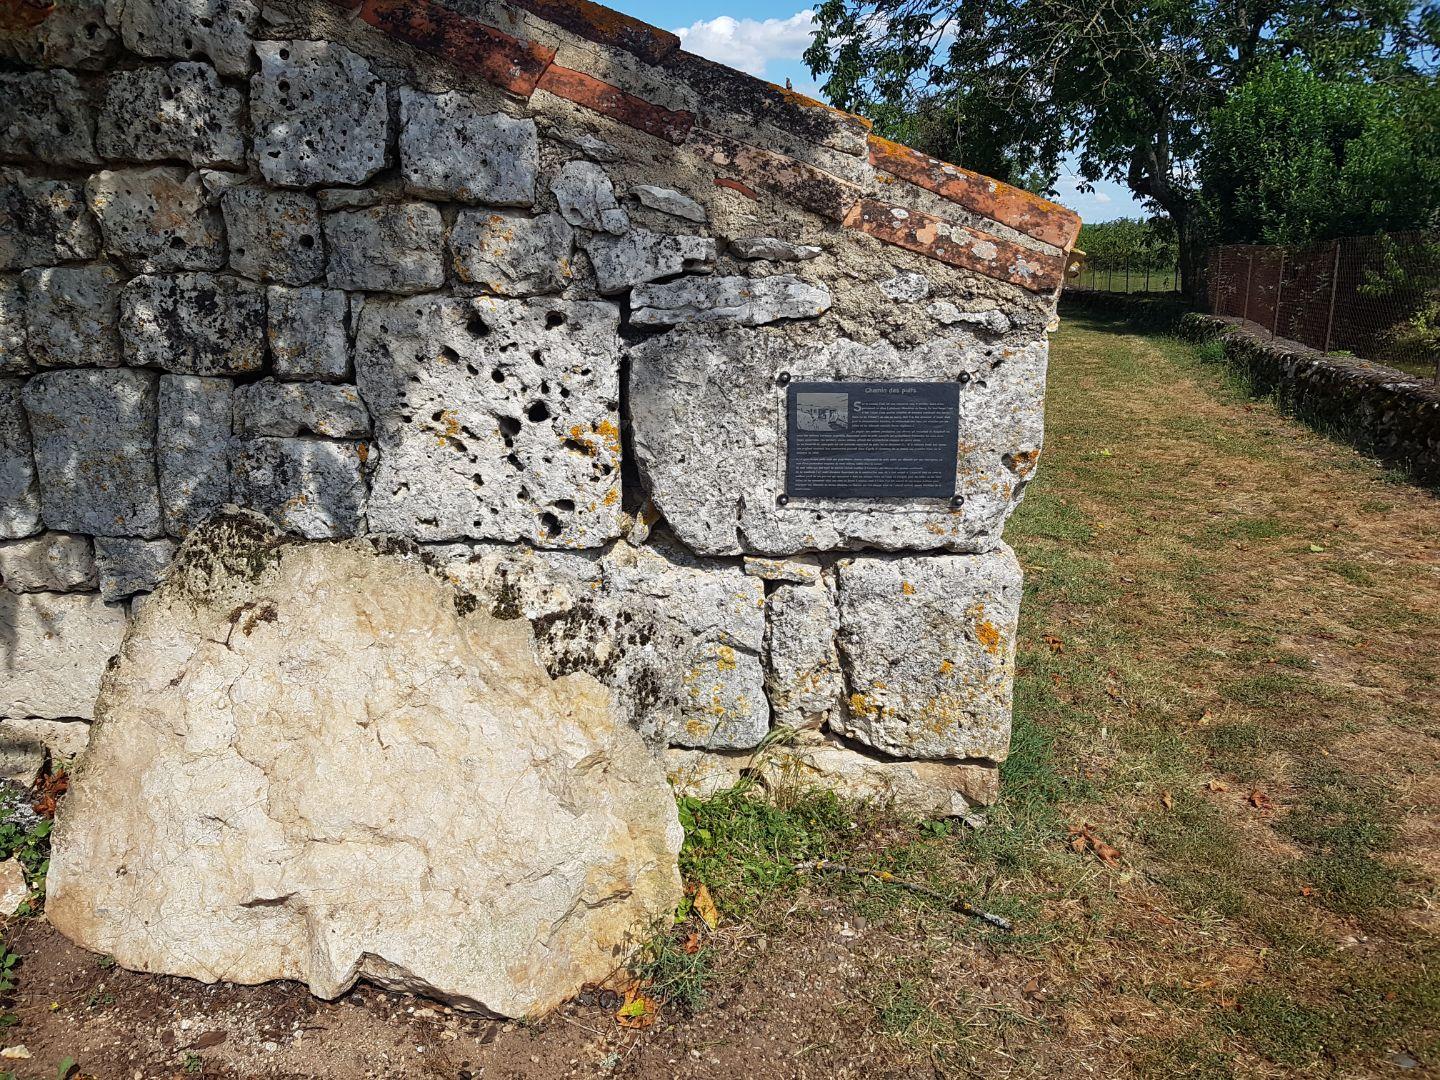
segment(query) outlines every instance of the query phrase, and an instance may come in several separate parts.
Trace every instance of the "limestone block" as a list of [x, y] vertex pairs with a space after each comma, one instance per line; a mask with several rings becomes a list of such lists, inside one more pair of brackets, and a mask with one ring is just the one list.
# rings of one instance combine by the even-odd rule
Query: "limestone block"
[[12, 746], [29, 746], [42, 758], [47, 752], [54, 763], [71, 761], [84, 751], [89, 742], [90, 724], [80, 719], [56, 720], [26, 717], [0, 719], [0, 739]]
[[362, 468], [368, 448], [365, 443], [339, 443], [310, 438], [257, 438], [237, 441], [232, 474], [232, 487], [236, 503], [265, 513], [287, 530], [311, 539], [353, 536], [364, 531], [365, 483]]
[[[845, 339], [804, 343], [771, 330], [682, 328], [631, 347], [630, 401], [634, 451], [649, 493], [677, 536], [696, 553], [784, 555], [858, 548], [981, 551], [994, 547], [1035, 466], [1041, 441], [1046, 344], [1043, 338], [1008, 345], [983, 344], [961, 329], [908, 350], [883, 342], [867, 346]], [[785, 456], [781, 373], [797, 380], [914, 379], [959, 382], [958, 507], [943, 499], [791, 499], [783, 505]]]
[[737, 257], [748, 260], [787, 261], [805, 261], [817, 257], [823, 253], [823, 248], [811, 245], [800, 245], [772, 237], [747, 237], [731, 240], [728, 245], [728, 250]]
[[[581, 674], [552, 680], [536, 661], [524, 625], [465, 610], [455, 591], [412, 559], [376, 555], [369, 543], [244, 546], [227, 536], [183, 561], [144, 606], [100, 701], [94, 737], [58, 816], [47, 884], [47, 919], [62, 933], [126, 967], [240, 984], [291, 978], [332, 999], [360, 978], [494, 1015], [539, 1016], [610, 973], [681, 898], [676, 857], [683, 837], [664, 774], [594, 680]], [[137, 934], [133, 912], [149, 920]]]
[[0, 74], [0, 157], [12, 160], [34, 160], [54, 165], [83, 166], [98, 163], [94, 142], [94, 120], [84, 89], [77, 78], [68, 71], [53, 70]]
[[120, 274], [108, 265], [28, 269], [22, 276], [26, 301], [26, 320], [30, 357], [41, 367], [83, 366], [114, 367], [121, 363], [118, 329]]
[[326, 266], [318, 210], [314, 197], [298, 192], [270, 191], [253, 187], [238, 186], [227, 189], [220, 198], [229, 246], [231, 269], [251, 279], [303, 286], [321, 276]]
[[851, 691], [845, 719], [831, 719], [831, 728], [891, 755], [908, 758], [981, 758], [1003, 762], [1009, 745], [1016, 626], [1021, 592], [1021, 570], [1011, 550], [1003, 545], [985, 554], [901, 557], [859, 557], [838, 563], [839, 647]]
[[269, 379], [237, 387], [234, 394], [234, 433], [239, 436], [265, 436], [288, 437], [310, 434], [333, 438], [357, 438], [370, 435], [370, 416], [353, 386], [313, 382], [276, 382]]
[[703, 224], [707, 219], [707, 212], [699, 203], [677, 191], [671, 189], [642, 184], [633, 186], [632, 192], [641, 205], [668, 215]]
[[938, 301], [927, 306], [927, 314], [941, 324], [946, 326], [965, 323], [978, 326], [995, 335], [1006, 334], [1011, 328], [1011, 320], [999, 309], [991, 308], [978, 311], [962, 311], [954, 304], [948, 301]]
[[260, 70], [251, 80], [251, 116], [256, 160], [266, 181], [283, 186], [302, 187], [324, 184], [362, 184], [385, 166], [389, 134], [389, 117], [385, 84], [376, 76], [366, 60], [342, 46], [322, 41], [257, 42]]
[[526, 207], [533, 205], [538, 164], [538, 137], [534, 121], [486, 111], [476, 98], [460, 93], [425, 94], [403, 86], [399, 91], [400, 108], [399, 157], [407, 191], [418, 196], [470, 203]]
[[633, 290], [631, 322], [640, 325], [668, 325], [725, 322], [751, 326], [787, 319], [816, 317], [830, 308], [832, 300], [829, 290], [822, 285], [815, 285], [790, 275], [778, 275], [764, 278], [732, 277], [689, 278], [662, 284], [639, 285]]
[[713, 266], [717, 247], [713, 239], [699, 236], [658, 234], [645, 229], [634, 229], [619, 237], [602, 234], [589, 235], [581, 243], [595, 270], [598, 291], [606, 296], [621, 293], [638, 284]]
[[463, 282], [480, 285], [499, 295], [518, 296], [559, 292], [568, 284], [573, 276], [572, 257], [574, 232], [560, 214], [550, 213], [534, 216], [527, 213], [509, 213], [484, 210], [461, 210], [448, 236], [452, 262], [456, 276]]
[[277, 377], [284, 379], [344, 380], [349, 378], [351, 369], [347, 316], [348, 302], [344, 291], [316, 287], [306, 288], [271, 286], [267, 291], [267, 336], [273, 369]]
[[258, 28], [259, 6], [249, 0], [106, 0], [108, 23], [119, 27], [125, 47], [146, 57], [187, 59], [199, 56], [208, 57], [221, 74], [235, 76], [248, 75], [251, 37]]
[[925, 275], [912, 272], [904, 272], [893, 276], [879, 283], [882, 293], [890, 299], [900, 302], [911, 303], [926, 299], [931, 293], [932, 284]]
[[747, 555], [742, 559], [745, 573], [769, 581], [811, 585], [820, 581], [822, 572], [818, 557], [804, 555], [787, 558], [771, 558]]
[[[0, 721], [0, 782], [5, 785], [0, 791], [0, 798], [7, 793], [11, 785], [32, 788], [44, 767], [45, 749], [32, 739], [9, 732], [6, 723]], [[23, 871], [12, 857], [0, 863], [0, 912], [9, 916], [28, 895]]]
[[12, 592], [54, 592], [91, 591], [97, 588], [97, 570], [91, 539], [87, 536], [51, 532], [23, 539], [0, 542], [0, 585]]
[[230, 461], [232, 442], [232, 383], [227, 379], [185, 375], [164, 375], [159, 380], [157, 443], [160, 494], [166, 533], [177, 536], [185, 534], [231, 500]]
[[19, 378], [0, 377], [0, 538], [11, 539], [28, 537], [41, 529], [39, 490], [35, 470], [30, 429], [21, 401], [23, 381]]
[[7, 628], [5, 648], [0, 649], [0, 716], [54, 719], [91, 717], [102, 674], [110, 658], [117, 653], [128, 622], [123, 606], [105, 604], [97, 593], [40, 593], [16, 594], [0, 589], [0, 625]]
[[131, 365], [156, 367], [174, 373], [207, 375], [258, 371], [264, 362], [264, 287], [230, 275], [192, 273], [160, 276], [136, 276], [121, 291], [121, 333], [126, 359]]
[[0, 56], [30, 67], [92, 69], [101, 67], [119, 48], [119, 35], [106, 23], [103, 0], [56, 0], [44, 19], [36, 26], [21, 25], [0, 27]]
[[100, 153], [108, 158], [139, 161], [182, 159], [196, 166], [245, 166], [244, 103], [241, 92], [222, 84], [214, 68], [205, 63], [183, 62], [167, 67], [151, 67], [111, 74], [98, 120], [96, 140]]
[[114, 537], [96, 537], [94, 541], [95, 562], [99, 573], [99, 585], [102, 598], [107, 601], [123, 600], [137, 593], [154, 591], [176, 551], [176, 543], [167, 539], [150, 540]]
[[334, 288], [410, 293], [438, 288], [444, 284], [443, 255], [443, 223], [438, 209], [430, 203], [403, 203], [325, 214], [323, 221], [324, 236], [329, 255], [327, 283]]
[[367, 302], [360, 315], [355, 352], [357, 386], [373, 417], [380, 454], [369, 507], [371, 529], [432, 541], [463, 538], [524, 539], [545, 547], [594, 547], [618, 535], [620, 510], [619, 371], [618, 312], [610, 303], [430, 296], [404, 300]]
[[118, 256], [128, 269], [140, 273], [218, 269], [225, 264], [224, 236], [219, 213], [209, 203], [198, 174], [173, 166], [98, 172], [86, 183], [87, 203], [98, 220], [107, 250]]
[[39, 373], [26, 382], [21, 395], [32, 431], [44, 520], [48, 528], [61, 531], [118, 536], [156, 537], [162, 533], [156, 473], [156, 373], [126, 369], [67, 369]]
[[562, 216], [572, 225], [595, 231], [619, 235], [629, 228], [629, 217], [618, 204], [610, 177], [597, 165], [588, 161], [572, 161], [565, 164], [550, 185]]
[[776, 726], [817, 728], [840, 716], [846, 691], [835, 637], [839, 626], [838, 611], [828, 583], [822, 582], [810, 585], [782, 584], [767, 597], [766, 645], [767, 661], [765, 684]]
[[0, 276], [0, 375], [26, 373], [33, 367], [28, 353], [24, 296], [19, 275]]
[[11, 270], [93, 258], [99, 252], [99, 232], [86, 207], [83, 191], [79, 185], [63, 181], [32, 178], [12, 170], [0, 170], [0, 270]]

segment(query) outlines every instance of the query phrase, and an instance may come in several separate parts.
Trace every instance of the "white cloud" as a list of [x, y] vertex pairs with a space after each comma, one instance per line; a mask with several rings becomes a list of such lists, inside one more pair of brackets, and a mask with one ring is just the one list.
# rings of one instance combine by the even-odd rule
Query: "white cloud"
[[1094, 201], [1102, 205], [1111, 203], [1113, 201], [1110, 195], [1100, 191], [1093, 192]]
[[814, 26], [814, 13], [808, 9], [784, 19], [737, 19], [727, 16], [698, 21], [687, 27], [674, 30], [687, 50], [758, 76], [763, 76], [767, 63], [777, 60], [798, 61], [810, 42]]

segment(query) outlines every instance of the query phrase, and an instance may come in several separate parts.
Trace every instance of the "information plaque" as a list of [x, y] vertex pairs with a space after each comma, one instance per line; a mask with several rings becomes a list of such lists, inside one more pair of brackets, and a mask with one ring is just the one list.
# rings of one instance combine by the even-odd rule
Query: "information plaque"
[[958, 430], [958, 384], [951, 382], [896, 381], [892, 382], [790, 382], [787, 388], [787, 433], [786, 496], [836, 498], [921, 497], [951, 498], [955, 491]]

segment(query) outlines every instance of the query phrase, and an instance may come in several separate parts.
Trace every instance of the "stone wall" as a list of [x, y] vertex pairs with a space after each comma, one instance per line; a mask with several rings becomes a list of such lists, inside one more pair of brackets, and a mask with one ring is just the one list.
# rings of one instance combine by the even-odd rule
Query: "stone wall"
[[[0, 631], [0, 735], [33, 761], [41, 745], [72, 752], [127, 620], [190, 529], [227, 502], [253, 508], [305, 538], [387, 533], [422, 546], [497, 614], [528, 620], [551, 672], [590, 670], [615, 690], [649, 743], [693, 779], [717, 762], [734, 768], [779, 724], [803, 729], [818, 770], [846, 791], [913, 792], [930, 809], [986, 801], [1007, 745], [1020, 570], [1000, 534], [1040, 455], [1047, 328], [1078, 220], [1055, 205], [871, 136], [865, 121], [683, 52], [673, 36], [582, 0], [320, 3], [229, 0], [61, 0], [51, 9], [16, 5], [0, 43]], [[787, 500], [781, 387], [790, 379], [950, 379], [960, 384], [959, 478], [954, 500]]]

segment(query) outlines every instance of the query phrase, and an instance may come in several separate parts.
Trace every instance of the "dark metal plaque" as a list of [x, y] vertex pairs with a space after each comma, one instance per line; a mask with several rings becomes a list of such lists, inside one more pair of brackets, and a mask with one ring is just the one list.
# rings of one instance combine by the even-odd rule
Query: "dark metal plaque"
[[786, 496], [791, 497], [854, 498], [899, 497], [951, 497], [955, 491], [958, 430], [958, 383], [899, 381], [895, 382], [791, 382], [787, 389], [787, 433]]

